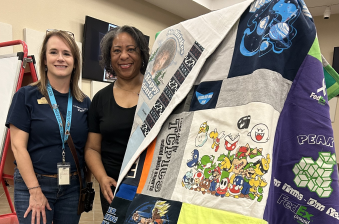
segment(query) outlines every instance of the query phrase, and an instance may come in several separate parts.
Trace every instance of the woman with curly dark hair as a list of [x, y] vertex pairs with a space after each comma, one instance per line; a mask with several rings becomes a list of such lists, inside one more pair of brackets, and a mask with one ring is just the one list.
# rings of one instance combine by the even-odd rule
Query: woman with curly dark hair
[[87, 143], [85, 149], [85, 159], [88, 166], [91, 171], [100, 184], [100, 194], [103, 214], [105, 214], [113, 198], [113, 195], [127, 145], [132, 126], [137, 103], [145, 71], [149, 58], [149, 49], [147, 41], [143, 33], [135, 27], [126, 26], [112, 28], [103, 38], [100, 45], [102, 54], [101, 65], [106, 71], [112, 74], [114, 72], [117, 78], [115, 82], [100, 90], [94, 97], [89, 112], [89, 131]]

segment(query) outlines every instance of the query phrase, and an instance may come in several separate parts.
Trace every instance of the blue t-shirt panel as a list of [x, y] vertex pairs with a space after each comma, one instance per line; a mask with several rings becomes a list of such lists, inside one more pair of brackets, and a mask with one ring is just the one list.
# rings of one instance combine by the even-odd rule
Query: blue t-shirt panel
[[[25, 86], [18, 90], [13, 97], [12, 103], [9, 110], [6, 122], [7, 127], [11, 124], [24, 131], [30, 134], [27, 145], [27, 149], [31, 158], [35, 172], [41, 174], [57, 174], [57, 163], [62, 161], [62, 144], [58, 124], [53, 111], [48, 104], [39, 104], [38, 102], [43, 96], [36, 86]], [[78, 155], [80, 166], [83, 167], [84, 163], [84, 148], [86, 143], [88, 131], [88, 126], [87, 117], [90, 104], [90, 100], [87, 96], [82, 103], [73, 98], [71, 127], [70, 132]], [[68, 93], [63, 94], [53, 89], [54, 94], [61, 114], [65, 119], [67, 109]], [[72, 155], [67, 143], [65, 143], [65, 152], [66, 162], [71, 163], [71, 172], [76, 172], [76, 166]]]

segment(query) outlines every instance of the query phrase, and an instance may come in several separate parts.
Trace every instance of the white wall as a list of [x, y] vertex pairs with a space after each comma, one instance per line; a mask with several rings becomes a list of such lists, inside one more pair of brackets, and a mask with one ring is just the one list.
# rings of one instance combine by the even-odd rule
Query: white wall
[[[19, 39], [23, 40], [23, 28], [29, 28], [38, 31], [44, 32], [48, 29], [60, 29], [74, 32], [76, 41], [82, 42], [83, 27], [86, 15], [111, 23], [119, 25], [131, 25], [136, 27], [141, 30], [144, 34], [150, 36], [150, 47], [154, 44], [155, 33], [180, 22], [184, 19], [150, 4], [142, 0], [60, 0], [56, 1], [48, 0], [0, 0], [0, 22], [12, 25], [13, 31], [13, 39]], [[82, 90], [90, 97], [90, 85], [91, 81], [87, 80], [83, 80], [82, 85]], [[22, 50], [21, 46], [14, 47], [14, 52]]]

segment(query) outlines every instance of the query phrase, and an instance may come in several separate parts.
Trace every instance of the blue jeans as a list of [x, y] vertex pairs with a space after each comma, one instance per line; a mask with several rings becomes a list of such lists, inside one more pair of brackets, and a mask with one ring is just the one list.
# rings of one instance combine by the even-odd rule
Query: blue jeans
[[[77, 174], [76, 176], [71, 176], [70, 185], [65, 185], [59, 186], [57, 178], [41, 176], [42, 175], [37, 175], [37, 178], [40, 185], [43, 193], [47, 199], [49, 204], [52, 209], [51, 211], [46, 208], [45, 207], [47, 223], [50, 224], [53, 220], [53, 224], [79, 224], [80, 215], [77, 214], [77, 209], [78, 205], [80, 186]], [[30, 195], [26, 185], [23, 180], [20, 174], [18, 169], [15, 169], [14, 176], [14, 204], [18, 219], [20, 224], [31, 224], [31, 218], [32, 212], [30, 212], [26, 218], [23, 217], [29, 205], [29, 201]], [[40, 222], [43, 223], [42, 216]]]

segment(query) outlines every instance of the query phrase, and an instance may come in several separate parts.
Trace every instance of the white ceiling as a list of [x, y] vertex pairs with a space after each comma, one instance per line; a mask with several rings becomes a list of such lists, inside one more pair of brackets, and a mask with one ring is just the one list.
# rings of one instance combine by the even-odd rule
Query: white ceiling
[[[208, 13], [208, 12], [235, 4], [245, 0], [144, 0], [150, 3], [172, 13], [185, 19], [189, 19]], [[331, 6], [331, 14], [339, 14], [339, 0], [304, 0], [310, 11], [313, 17], [316, 16], [322, 16], [325, 10], [326, 6]]]

